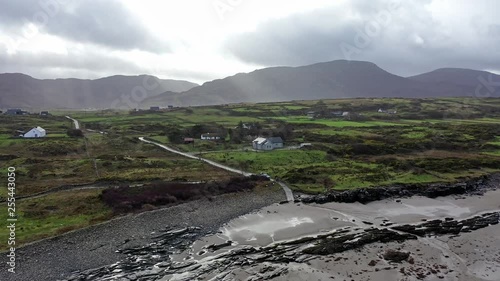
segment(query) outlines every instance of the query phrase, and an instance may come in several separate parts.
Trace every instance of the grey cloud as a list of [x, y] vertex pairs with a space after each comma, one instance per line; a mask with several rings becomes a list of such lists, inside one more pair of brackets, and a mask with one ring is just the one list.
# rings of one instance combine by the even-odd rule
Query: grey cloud
[[82, 43], [91, 43], [116, 49], [126, 50], [137, 49], [158, 53], [164, 53], [170, 51], [169, 46], [164, 42], [149, 32], [134, 15], [123, 6], [119, 1], [113, 0], [106, 1], [96, 0], [78, 0], [74, 1], [64, 0], [26, 0], [22, 1], [0, 0], [0, 24], [8, 27], [11, 32], [14, 26], [18, 28], [18, 33], [21, 33], [21, 27], [28, 22], [39, 24], [44, 32]]
[[35, 54], [27, 52], [21, 52], [13, 54], [0, 53], [0, 73], [7, 72], [19, 72], [32, 75], [36, 78], [61, 77], [80, 77], [95, 78], [104, 73], [120, 74], [135, 73], [141, 73], [142, 69], [135, 64], [119, 58], [108, 56], [97, 51], [88, 51], [80, 53], [71, 52], [66, 55], [47, 53]]
[[[389, 10], [390, 1], [381, 0], [367, 1], [354, 0], [342, 9], [328, 8], [267, 22], [259, 26], [256, 31], [247, 33], [234, 35], [225, 42], [225, 46], [234, 56], [243, 61], [266, 66], [281, 65], [301, 65], [339, 59], [365, 60], [373, 62], [391, 72], [402, 75], [412, 75], [442, 67], [463, 67], [481, 69], [500, 69], [500, 51], [495, 48], [499, 42], [498, 37], [500, 20], [493, 16], [495, 12], [491, 5], [495, 4], [491, 1], [479, 1], [472, 7], [474, 14], [483, 13], [489, 24], [484, 27], [489, 33], [481, 33], [474, 30], [473, 17], [467, 20], [467, 10], [463, 16], [463, 26], [452, 26], [452, 33], [447, 23], [435, 18], [426, 5], [433, 1], [401, 1], [398, 9], [391, 13], [389, 24], [384, 26], [378, 17]], [[373, 28], [374, 21], [382, 26], [376, 35], [366, 37], [367, 28]], [[355, 44], [363, 41], [361, 34], [370, 40], [368, 44]], [[349, 46], [347, 54], [340, 46]], [[463, 34], [466, 29], [469, 33]]]
[[205, 81], [214, 79], [213, 74], [193, 70], [177, 69], [165, 69], [162, 64], [144, 66], [136, 64], [131, 61], [107, 54], [99, 49], [87, 49], [85, 52], [79, 52], [71, 51], [65, 55], [50, 53], [35, 54], [28, 52], [19, 52], [15, 54], [10, 54], [0, 51], [0, 73], [13, 72], [25, 73], [39, 79], [52, 78], [70, 78], [74, 77], [90, 79], [98, 78], [120, 74], [127, 75], [148, 74], [164, 78], [186, 80], [200, 83]]

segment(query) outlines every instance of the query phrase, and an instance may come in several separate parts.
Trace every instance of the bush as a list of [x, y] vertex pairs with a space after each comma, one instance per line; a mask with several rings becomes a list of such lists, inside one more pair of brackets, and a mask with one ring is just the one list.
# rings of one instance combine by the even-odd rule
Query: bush
[[67, 131], [67, 135], [70, 137], [82, 137], [84, 136], [82, 131], [79, 129], [68, 129]]
[[101, 199], [118, 213], [127, 212], [144, 209], [152, 209], [152, 206], [163, 206], [185, 202], [227, 193], [233, 193], [253, 189], [259, 181], [264, 181], [269, 179], [255, 176], [250, 178], [244, 177], [237, 177], [225, 182], [216, 182], [197, 184], [174, 182], [160, 182], [154, 183], [140, 187], [123, 186], [115, 188], [104, 190], [101, 195]]

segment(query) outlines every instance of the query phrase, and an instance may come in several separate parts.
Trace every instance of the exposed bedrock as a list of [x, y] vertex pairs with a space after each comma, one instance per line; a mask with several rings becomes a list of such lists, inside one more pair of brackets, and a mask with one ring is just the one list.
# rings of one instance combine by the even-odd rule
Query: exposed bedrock
[[300, 200], [305, 203], [317, 203], [322, 204], [330, 202], [336, 202], [351, 203], [355, 202], [366, 203], [391, 198], [399, 198], [415, 196], [425, 196], [431, 198], [435, 198], [441, 196], [459, 195], [463, 194], [476, 195], [482, 195], [485, 191], [497, 188], [500, 182], [500, 175], [496, 174], [494, 175], [484, 176], [463, 182], [457, 183], [417, 184], [412, 184], [387, 187], [382, 187], [364, 188], [339, 192], [334, 191], [324, 194], [306, 197]]

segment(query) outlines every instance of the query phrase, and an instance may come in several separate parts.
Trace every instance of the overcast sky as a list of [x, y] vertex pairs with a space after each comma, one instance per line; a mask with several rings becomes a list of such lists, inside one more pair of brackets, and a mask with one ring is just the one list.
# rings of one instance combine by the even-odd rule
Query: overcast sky
[[338, 1], [328, 0], [161, 0], [0, 0], [0, 72], [22, 72], [38, 78], [72, 77], [81, 78], [94, 78], [118, 74], [134, 75], [151, 74], [163, 78], [190, 80], [199, 83], [268, 66], [295, 66], [340, 59], [372, 61], [388, 71], [403, 76], [413, 75], [443, 67], [463, 67], [500, 72], [500, 0], [409, 0], [401, 1], [367, 0]]

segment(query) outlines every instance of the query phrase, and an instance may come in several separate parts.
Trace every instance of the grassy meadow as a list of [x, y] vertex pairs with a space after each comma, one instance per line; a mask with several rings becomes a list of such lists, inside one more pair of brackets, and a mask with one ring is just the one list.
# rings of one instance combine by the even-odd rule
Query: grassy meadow
[[[449, 182], [500, 171], [500, 99], [488, 98], [392, 99], [349, 99], [248, 104], [177, 108], [157, 112], [143, 111], [74, 111], [70, 115], [81, 122], [84, 138], [69, 137], [66, 133], [74, 124], [63, 116], [69, 113], [53, 111], [51, 116], [0, 116], [0, 180], [6, 183], [7, 167], [16, 167], [17, 196], [30, 196], [65, 185], [86, 184], [115, 185], [153, 183], [159, 181], [218, 181], [230, 179], [231, 174], [198, 161], [179, 156], [138, 141], [138, 137], [147, 137], [189, 153], [196, 154], [230, 166], [258, 173], [267, 173], [284, 181], [297, 191], [311, 193], [386, 185], [417, 183]], [[21, 225], [18, 234], [19, 241], [23, 243], [58, 234], [106, 220], [116, 215], [101, 199], [102, 189], [62, 191], [39, 197], [24, 199], [18, 202], [18, 215]], [[252, 151], [251, 142], [255, 136], [281, 136], [285, 141], [285, 149], [266, 152]], [[48, 134], [44, 139], [23, 139], [14, 137], [17, 130], [28, 130], [36, 125], [46, 129]], [[223, 141], [200, 141], [200, 133], [216, 132], [223, 136]], [[184, 137], [195, 138], [194, 144], [183, 144]], [[0, 189], [0, 199], [6, 200], [7, 188]], [[6, 219], [5, 206], [0, 209], [0, 219]], [[396, 114], [380, 113], [379, 109], [396, 111]], [[332, 113], [339, 112], [350, 112], [343, 118]], [[6, 237], [7, 229], [1, 229], [0, 240]], [[310, 143], [311, 145], [299, 149], [300, 143]]]

